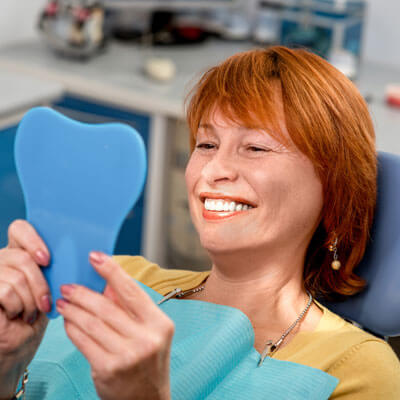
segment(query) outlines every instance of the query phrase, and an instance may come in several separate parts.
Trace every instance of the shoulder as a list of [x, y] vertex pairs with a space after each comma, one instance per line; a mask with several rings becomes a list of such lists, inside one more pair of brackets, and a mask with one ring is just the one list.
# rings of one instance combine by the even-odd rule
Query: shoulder
[[209, 271], [200, 272], [183, 269], [169, 269], [163, 268], [141, 256], [114, 256], [113, 259], [118, 262], [121, 266], [130, 276], [163, 295], [164, 295], [178, 286], [183, 290], [187, 290], [200, 284], [209, 275]]
[[339, 384], [330, 398], [337, 400], [360, 400], [385, 399], [389, 400], [400, 399], [400, 362], [390, 346], [383, 340], [366, 332], [342, 318], [317, 302], [323, 311], [323, 315], [319, 324], [315, 331], [301, 333], [286, 347], [282, 349], [282, 353], [276, 352], [279, 358], [313, 367], [322, 370], [339, 379]]
[[342, 355], [326, 372], [338, 378], [340, 382], [331, 399], [346, 400], [348, 399], [359, 400], [381, 399], [390, 400], [400, 399], [400, 363], [397, 357], [389, 345], [382, 340], [375, 338], [371, 334], [371, 337], [349, 347]]

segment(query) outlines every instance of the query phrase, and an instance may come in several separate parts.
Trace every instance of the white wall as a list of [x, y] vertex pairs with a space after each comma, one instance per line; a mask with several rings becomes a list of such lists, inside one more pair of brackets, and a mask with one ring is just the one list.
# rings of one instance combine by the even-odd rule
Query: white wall
[[368, 14], [366, 24], [364, 47], [364, 59], [395, 66], [400, 68], [400, 25], [399, 21], [400, 13], [400, 0], [368, 0]]
[[0, 47], [18, 41], [31, 39], [37, 36], [36, 24], [39, 13], [43, 6], [47, 3], [46, 0], [0, 0]]
[[[369, 5], [365, 32], [363, 58], [367, 60], [395, 66], [400, 68], [400, 25], [399, 21], [400, 11], [400, 0], [367, 0]], [[0, 47], [18, 41], [30, 39], [37, 36], [36, 25], [38, 14], [42, 7], [46, 4], [46, 0], [0, 0]], [[248, 4], [258, 0], [242, 0]]]

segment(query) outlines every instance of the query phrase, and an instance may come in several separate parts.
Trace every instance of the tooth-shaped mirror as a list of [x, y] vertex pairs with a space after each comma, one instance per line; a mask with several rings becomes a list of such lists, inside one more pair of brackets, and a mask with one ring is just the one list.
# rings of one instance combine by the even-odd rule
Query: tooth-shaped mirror
[[24, 116], [18, 127], [15, 143], [15, 156], [17, 171], [23, 190], [28, 221], [32, 224], [48, 246], [51, 254], [51, 265], [42, 269], [49, 284], [53, 300], [53, 306], [48, 316], [54, 319], [58, 314], [54, 306], [56, 300], [61, 297], [60, 285], [70, 283], [78, 283], [100, 292], [104, 289], [105, 283], [88, 262], [89, 251], [97, 250], [112, 254], [119, 231], [124, 219], [139, 197], [143, 189], [146, 173], [146, 153], [142, 137], [131, 127], [122, 123], [90, 124], [81, 123], [68, 118], [49, 108], [39, 107], [31, 110]]

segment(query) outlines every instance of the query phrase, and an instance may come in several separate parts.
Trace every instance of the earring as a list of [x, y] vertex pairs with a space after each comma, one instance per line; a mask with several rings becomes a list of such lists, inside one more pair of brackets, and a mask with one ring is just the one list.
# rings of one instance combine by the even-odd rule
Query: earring
[[336, 237], [333, 243], [329, 247], [329, 251], [333, 252], [333, 260], [331, 264], [332, 269], [337, 270], [338, 270], [341, 268], [341, 264], [339, 260], [338, 261], [337, 246], [338, 238]]

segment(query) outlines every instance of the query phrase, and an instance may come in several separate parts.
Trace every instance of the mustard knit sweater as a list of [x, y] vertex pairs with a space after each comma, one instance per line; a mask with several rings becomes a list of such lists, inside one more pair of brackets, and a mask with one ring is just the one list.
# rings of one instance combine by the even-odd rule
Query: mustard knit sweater
[[[400, 362], [391, 348], [385, 341], [367, 333], [341, 318], [319, 303], [314, 301], [323, 311], [323, 315], [315, 330], [311, 332], [299, 332], [286, 346], [274, 353], [273, 357], [277, 359], [302, 364], [322, 370], [338, 378], [340, 382], [329, 399], [338, 400], [400, 400]], [[129, 275], [163, 295], [178, 287], [185, 291], [195, 287], [202, 283], [208, 276], [211, 271], [197, 272], [186, 270], [163, 269], [139, 256], [114, 256], [115, 259]]]

